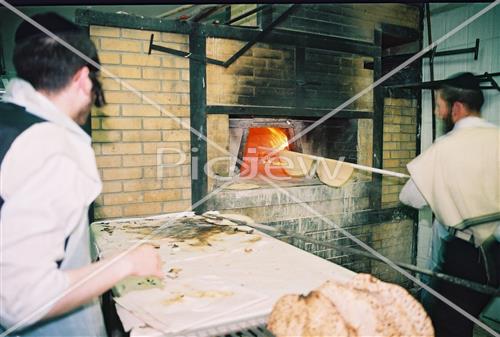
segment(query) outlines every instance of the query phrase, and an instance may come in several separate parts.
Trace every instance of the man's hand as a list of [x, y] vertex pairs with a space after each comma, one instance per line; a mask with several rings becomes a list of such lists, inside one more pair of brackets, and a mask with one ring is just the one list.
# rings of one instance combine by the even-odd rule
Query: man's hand
[[157, 251], [153, 246], [149, 245], [142, 245], [129, 252], [124, 258], [129, 266], [130, 275], [139, 276], [154, 276], [162, 278], [164, 274], [162, 270], [162, 262], [160, 257]]

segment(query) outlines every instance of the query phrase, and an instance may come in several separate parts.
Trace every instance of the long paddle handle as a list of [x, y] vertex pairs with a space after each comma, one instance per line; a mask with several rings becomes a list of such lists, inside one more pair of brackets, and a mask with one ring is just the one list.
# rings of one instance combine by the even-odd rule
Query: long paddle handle
[[375, 168], [367, 166], [352, 163], [325, 158], [312, 155], [299, 153], [298, 152], [288, 151], [291, 152], [296, 153], [310, 158], [316, 160], [323, 160], [321, 159], [329, 160], [337, 162], [341, 162], [343, 164], [349, 165], [357, 169], [381, 174], [401, 178], [410, 178], [410, 176], [405, 174], [391, 171], [382, 169]]

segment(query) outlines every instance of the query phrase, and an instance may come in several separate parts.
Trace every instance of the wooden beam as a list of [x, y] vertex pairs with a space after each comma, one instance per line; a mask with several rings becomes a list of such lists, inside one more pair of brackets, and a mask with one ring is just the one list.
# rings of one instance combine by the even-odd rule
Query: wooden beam
[[[208, 192], [208, 178], [204, 170], [205, 165], [207, 162], [207, 144], [206, 140], [207, 134], [206, 97], [206, 65], [190, 58], [189, 62], [190, 76], [190, 116], [191, 128], [197, 131], [198, 135], [191, 131], [191, 185], [192, 204], [195, 204], [206, 196]], [[200, 58], [206, 58], [206, 38], [203, 33], [201, 25], [194, 25], [189, 38], [189, 52]], [[205, 211], [205, 203], [192, 207], [197, 213]], [[201, 136], [206, 137], [203, 140]]]
[[[313, 117], [315, 118], [322, 117], [330, 112], [330, 109], [317, 109], [305, 108], [303, 109], [295, 107], [253, 106], [223, 105], [207, 105], [206, 110], [207, 114], [226, 114], [234, 116], [256, 116], [275, 117], [304, 118]], [[372, 113], [368, 111], [350, 110], [343, 110], [331, 117], [334, 118], [357, 119], [368, 119], [372, 118]]]

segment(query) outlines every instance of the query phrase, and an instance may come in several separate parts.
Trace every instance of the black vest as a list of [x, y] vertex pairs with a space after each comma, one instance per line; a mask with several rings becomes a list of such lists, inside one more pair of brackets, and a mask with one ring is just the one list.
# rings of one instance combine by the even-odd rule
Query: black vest
[[[23, 107], [10, 103], [0, 102], [0, 165], [15, 139], [23, 132], [36, 123], [45, 122], [45, 120], [27, 112]], [[0, 213], [4, 201], [0, 196]]]

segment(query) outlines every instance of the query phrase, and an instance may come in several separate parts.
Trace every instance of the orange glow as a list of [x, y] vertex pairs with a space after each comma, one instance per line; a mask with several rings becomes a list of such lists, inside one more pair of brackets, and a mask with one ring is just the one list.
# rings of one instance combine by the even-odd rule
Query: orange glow
[[288, 142], [288, 136], [284, 128], [268, 128], [264, 127], [262, 128], [250, 128], [244, 152], [243, 161], [240, 176], [245, 177], [251, 176], [257, 173], [267, 175], [266, 170], [275, 176], [287, 176], [287, 174], [282, 167], [285, 164], [279, 158], [278, 152], [271, 156], [267, 156], [274, 150], [278, 150], [289, 149]]

